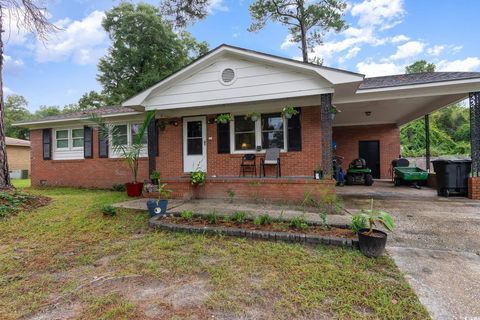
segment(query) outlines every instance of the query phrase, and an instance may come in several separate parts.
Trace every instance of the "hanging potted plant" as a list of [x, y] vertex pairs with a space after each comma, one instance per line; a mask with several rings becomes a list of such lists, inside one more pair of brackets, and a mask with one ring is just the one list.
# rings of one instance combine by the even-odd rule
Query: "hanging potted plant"
[[377, 223], [382, 225], [389, 231], [393, 231], [394, 227], [393, 219], [388, 212], [377, 209], [373, 209], [373, 198], [371, 201], [371, 208], [367, 210], [362, 209], [360, 213], [352, 216], [352, 225], [351, 223], [352, 230], [358, 234], [360, 251], [367, 257], [378, 257], [382, 255], [385, 249], [387, 239], [387, 235], [385, 232], [373, 228]]
[[147, 202], [147, 206], [149, 213], [150, 217], [153, 217], [157, 215], [164, 215], [167, 213], [168, 203], [168, 198], [171, 192], [171, 190], [166, 189], [167, 184], [159, 184], [158, 187], [158, 192], [159, 196], [158, 200], [153, 199], [149, 199]]
[[260, 120], [260, 113], [256, 112], [249, 112], [251, 113], [247, 113], [245, 117], [245, 120], [249, 119], [254, 122], [256, 122], [259, 118]]
[[97, 124], [99, 127], [99, 132], [111, 145], [112, 152], [119, 155], [121, 159], [123, 159], [129, 168], [132, 174], [132, 181], [125, 184], [127, 191], [127, 195], [130, 197], [134, 197], [141, 196], [143, 189], [143, 183], [138, 181], [138, 173], [140, 154], [145, 147], [144, 143], [142, 141], [150, 121], [154, 121], [155, 113], [154, 111], [147, 112], [144, 120], [137, 133], [133, 135], [131, 144], [125, 144], [118, 139], [111, 139], [111, 137], [115, 137], [118, 133], [119, 127], [111, 123], [107, 123], [101, 118], [94, 114], [90, 115], [90, 120]]
[[150, 179], [152, 184], [156, 186], [160, 185], [159, 184], [160, 172], [159, 172], [155, 170], [150, 174]]
[[225, 124], [232, 120], [232, 116], [230, 114], [226, 113], [227, 114], [221, 114], [217, 115], [215, 121], [218, 123]]
[[298, 114], [298, 112], [295, 108], [295, 107], [291, 105], [289, 106], [285, 106], [282, 111], [282, 116], [283, 116], [287, 119], [291, 119], [293, 116]]
[[332, 121], [334, 120], [337, 114], [341, 112], [341, 111], [336, 108], [336, 106], [332, 105], [330, 111], [330, 116]]

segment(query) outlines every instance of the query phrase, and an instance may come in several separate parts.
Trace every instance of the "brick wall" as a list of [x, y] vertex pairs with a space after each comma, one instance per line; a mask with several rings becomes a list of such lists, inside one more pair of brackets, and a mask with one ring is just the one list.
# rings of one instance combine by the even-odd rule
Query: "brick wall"
[[471, 199], [476, 200], [480, 200], [480, 177], [470, 177], [468, 181], [468, 197]]
[[[308, 192], [312, 198], [318, 199], [327, 194], [335, 193], [335, 184], [333, 180], [319, 180], [296, 178], [266, 178], [261, 180], [245, 178], [237, 179], [211, 178], [204, 185], [198, 186], [192, 186], [189, 179], [164, 179], [163, 182], [168, 184], [168, 189], [172, 191], [170, 198], [187, 200], [192, 199], [203, 199], [207, 198], [216, 199], [228, 199], [227, 189], [233, 190], [235, 199], [244, 199], [252, 201], [296, 202], [300, 202], [304, 200], [305, 193]], [[157, 197], [157, 194], [146, 194], [145, 197]]]
[[[31, 173], [32, 185], [37, 186], [41, 185], [42, 179], [46, 185], [55, 186], [64, 186], [104, 188], [111, 188], [113, 184], [124, 183], [132, 180], [130, 171], [124, 162], [120, 159], [114, 159], [98, 158], [98, 135], [96, 129], [94, 133], [94, 144], [93, 142], [94, 159], [68, 160], [43, 160], [42, 147], [42, 130], [31, 130], [31, 151], [32, 171]], [[138, 179], [142, 181], [148, 177], [148, 158], [140, 160]]]
[[[32, 148], [32, 185], [39, 185], [43, 179], [47, 185], [110, 188], [113, 184], [131, 181], [131, 174], [125, 163], [120, 159], [104, 159], [98, 158], [98, 133], [94, 131], [94, 158], [81, 160], [52, 160], [44, 161], [42, 155], [42, 130], [31, 130]], [[334, 128], [334, 134], [338, 147], [336, 154], [345, 156], [344, 169], [353, 158], [358, 157], [358, 140], [380, 140], [382, 177], [387, 177], [390, 161], [399, 155], [399, 130], [394, 126], [366, 126], [364, 127], [346, 127]], [[281, 153], [282, 176], [313, 176], [313, 170], [320, 165], [321, 157], [320, 107], [303, 107], [302, 112], [302, 151]], [[162, 173], [162, 179], [178, 178], [184, 176], [183, 169], [183, 132], [181, 119], [177, 119], [178, 126], [171, 125], [168, 120], [165, 130], [159, 132], [159, 155], [156, 160], [157, 168]], [[238, 176], [241, 159], [241, 155], [217, 154], [217, 139], [216, 124], [207, 124], [207, 140], [208, 176]], [[140, 162], [138, 179], [142, 181], [148, 178], [148, 159], [144, 158]], [[275, 175], [274, 170], [272, 166], [266, 175]], [[259, 174], [259, 159], [257, 159], [257, 170]]]
[[346, 170], [350, 162], [359, 156], [359, 141], [379, 140], [380, 144], [380, 174], [382, 179], [391, 178], [390, 167], [392, 160], [398, 158], [400, 151], [400, 132], [398, 126], [391, 124], [393, 125], [381, 125], [359, 126], [337, 127], [333, 127], [333, 139], [336, 141], [337, 149], [333, 154], [341, 156], [345, 158], [342, 162], [342, 167]]

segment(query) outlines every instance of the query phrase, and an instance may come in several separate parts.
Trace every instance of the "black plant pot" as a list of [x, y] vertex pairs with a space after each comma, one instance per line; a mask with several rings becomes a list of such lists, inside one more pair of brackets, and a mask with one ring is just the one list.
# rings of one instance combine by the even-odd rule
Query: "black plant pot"
[[151, 179], [151, 183], [156, 186], [160, 185], [159, 184], [159, 179], [158, 178], [156, 179]]
[[387, 234], [384, 232], [379, 230], [373, 229], [372, 235], [367, 234], [370, 229], [361, 229], [358, 233], [360, 251], [366, 256], [369, 257], [376, 258], [382, 255], [385, 249], [387, 238]]

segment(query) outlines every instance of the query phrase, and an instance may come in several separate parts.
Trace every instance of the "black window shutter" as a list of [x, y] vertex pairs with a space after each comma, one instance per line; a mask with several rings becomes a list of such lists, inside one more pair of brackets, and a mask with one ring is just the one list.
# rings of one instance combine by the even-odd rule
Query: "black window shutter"
[[43, 129], [42, 135], [43, 151], [43, 160], [51, 160], [52, 158], [52, 129]]
[[152, 119], [149, 124], [147, 129], [148, 145], [148, 155], [149, 157], [153, 157], [158, 156], [158, 138], [157, 121], [154, 119]]
[[228, 122], [224, 124], [222, 123], [217, 123], [217, 139], [218, 147], [217, 145], [218, 153], [221, 154], [229, 154], [230, 152], [230, 123]]
[[98, 131], [98, 139], [99, 149], [98, 147], [99, 158], [108, 158], [108, 139], [100, 132], [100, 128]]
[[301, 151], [302, 149], [301, 125], [301, 108], [295, 108], [298, 112], [298, 114], [291, 117], [293, 118], [289, 119], [288, 120], [288, 151]]
[[92, 127], [84, 126], [84, 157], [85, 159], [89, 159], [93, 158], [93, 129]]

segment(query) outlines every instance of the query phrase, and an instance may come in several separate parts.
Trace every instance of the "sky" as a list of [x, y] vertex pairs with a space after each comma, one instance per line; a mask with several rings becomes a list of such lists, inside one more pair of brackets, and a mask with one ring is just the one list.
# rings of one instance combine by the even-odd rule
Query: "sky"
[[[437, 71], [480, 71], [480, 44], [478, 40], [480, 0], [348, 0], [345, 15], [349, 28], [339, 33], [329, 33], [325, 35], [323, 44], [314, 48], [312, 55], [323, 59], [324, 65], [362, 73], [368, 77], [403, 73], [406, 66], [422, 58], [437, 65]], [[14, 18], [10, 19], [4, 34], [6, 45], [5, 49], [4, 90], [7, 94], [22, 94], [29, 103], [29, 108], [32, 112], [42, 105], [64, 105], [77, 102], [83, 93], [93, 90], [101, 91], [101, 86], [96, 80], [98, 59], [106, 54], [110, 41], [100, 25], [105, 12], [120, 2], [115, 0], [44, 0], [51, 21], [62, 29], [43, 43], [16, 27]], [[299, 60], [301, 55], [298, 44], [290, 42], [287, 27], [271, 23], [259, 32], [253, 33], [246, 31], [251, 22], [248, 8], [252, 0], [211, 0], [208, 17], [187, 28], [199, 41], [207, 41], [212, 49], [223, 43]], [[157, 5], [159, 0], [142, 1]]]

